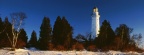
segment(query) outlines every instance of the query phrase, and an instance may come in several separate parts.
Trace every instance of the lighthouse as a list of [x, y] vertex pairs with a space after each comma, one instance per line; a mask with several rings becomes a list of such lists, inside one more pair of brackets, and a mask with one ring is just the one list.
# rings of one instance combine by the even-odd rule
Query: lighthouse
[[91, 18], [92, 16], [92, 21], [91, 34], [92, 38], [98, 37], [99, 32], [100, 28], [100, 25], [99, 20], [100, 16], [98, 10], [99, 9], [95, 7], [94, 6], [92, 15]]

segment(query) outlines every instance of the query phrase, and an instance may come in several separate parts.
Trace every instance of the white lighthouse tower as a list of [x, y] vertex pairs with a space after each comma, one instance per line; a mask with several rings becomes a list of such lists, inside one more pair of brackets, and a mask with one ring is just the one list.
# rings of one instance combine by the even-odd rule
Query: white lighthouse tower
[[98, 8], [94, 7], [93, 10], [92, 17], [91, 15], [92, 19], [92, 25], [91, 34], [92, 38], [94, 38], [98, 36], [100, 27], [99, 19], [100, 17], [98, 10]]

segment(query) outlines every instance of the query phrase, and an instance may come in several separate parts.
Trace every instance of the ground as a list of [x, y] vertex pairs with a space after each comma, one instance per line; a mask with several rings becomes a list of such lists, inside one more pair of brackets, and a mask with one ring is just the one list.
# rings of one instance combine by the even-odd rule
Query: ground
[[144, 53], [143, 51], [143, 53], [131, 52], [126, 52], [114, 51], [102, 52], [98, 52], [84, 51], [41, 51], [34, 49], [16, 49], [16, 51], [11, 51], [4, 49], [0, 49], [0, 55], [143, 55]]

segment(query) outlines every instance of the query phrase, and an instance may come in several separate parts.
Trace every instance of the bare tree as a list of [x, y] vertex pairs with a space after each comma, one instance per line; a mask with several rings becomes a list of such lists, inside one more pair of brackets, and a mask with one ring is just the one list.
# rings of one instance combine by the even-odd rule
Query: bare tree
[[134, 42], [135, 40], [135, 44], [137, 47], [141, 47], [140, 46], [142, 42], [142, 35], [140, 34], [135, 34], [130, 38], [133, 38]]
[[12, 47], [12, 50], [15, 50], [17, 42], [18, 37], [21, 31], [21, 29], [20, 31], [22, 23], [26, 17], [26, 14], [22, 12], [15, 12], [17, 13], [12, 13], [10, 14], [12, 22], [11, 21], [12, 25], [12, 36], [13, 36], [11, 40], [10, 37], [8, 34], [7, 32], [7, 35]]

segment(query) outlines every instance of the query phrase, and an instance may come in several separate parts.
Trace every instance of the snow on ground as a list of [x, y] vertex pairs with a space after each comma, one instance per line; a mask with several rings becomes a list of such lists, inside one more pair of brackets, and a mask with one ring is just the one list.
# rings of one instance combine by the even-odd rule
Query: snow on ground
[[144, 55], [144, 51], [143, 53], [131, 52], [126, 52], [114, 51], [102, 52], [98, 52], [84, 51], [41, 51], [33, 49], [34, 50], [30, 49], [29, 50], [27, 49], [16, 49], [16, 51], [11, 51], [3, 49], [0, 49], [0, 55]]

